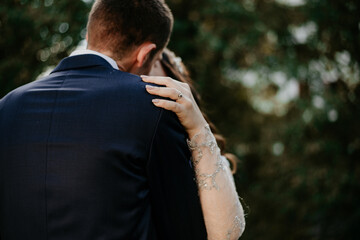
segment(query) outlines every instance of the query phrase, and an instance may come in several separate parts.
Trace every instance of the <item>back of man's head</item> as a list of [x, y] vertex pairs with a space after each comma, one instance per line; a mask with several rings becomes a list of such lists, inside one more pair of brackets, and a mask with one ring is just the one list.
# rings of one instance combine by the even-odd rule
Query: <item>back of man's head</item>
[[137, 47], [145, 42], [153, 42], [156, 46], [156, 50], [151, 52], [151, 58], [159, 51], [163, 49], [168, 43], [172, 29], [173, 21], [173, 17], [170, 10], [163, 0], [96, 0], [89, 15], [88, 26], [88, 44], [90, 48], [99, 51], [106, 51], [111, 52], [114, 58], [118, 60], [130, 53]]

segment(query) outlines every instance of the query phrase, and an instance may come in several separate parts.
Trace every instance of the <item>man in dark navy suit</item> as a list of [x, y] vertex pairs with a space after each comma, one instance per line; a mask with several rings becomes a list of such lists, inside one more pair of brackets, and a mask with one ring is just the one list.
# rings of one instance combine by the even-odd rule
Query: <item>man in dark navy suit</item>
[[154, 97], [145, 91], [145, 84], [137, 75], [147, 73], [168, 42], [173, 22], [171, 12], [162, 0], [98, 0], [94, 5], [89, 16], [88, 27], [88, 50], [76, 52], [61, 61], [49, 76], [18, 88], [0, 100], [0, 240], [114, 240], [145, 240], [166, 239], [197, 240], [206, 239], [206, 231], [190, 158], [191, 154], [186, 144], [187, 134], [174, 113], [154, 106], [151, 101]]

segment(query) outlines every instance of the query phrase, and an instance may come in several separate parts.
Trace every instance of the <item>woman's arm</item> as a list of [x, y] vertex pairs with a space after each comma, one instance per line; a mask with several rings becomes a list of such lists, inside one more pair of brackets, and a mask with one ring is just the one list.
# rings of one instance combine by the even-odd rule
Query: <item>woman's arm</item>
[[208, 125], [204, 125], [194, 136], [190, 137], [191, 141], [188, 141], [188, 146], [192, 152], [194, 165], [204, 217], [209, 239], [238, 239], [244, 231], [245, 226], [244, 213], [238, 197], [228, 161], [225, 157], [220, 155], [220, 150], [217, 145], [214, 137]]
[[183, 125], [187, 131], [189, 136], [188, 145], [192, 153], [192, 161], [195, 171], [199, 194], [208, 235], [208, 239], [213, 240], [234, 239], [238, 239], [244, 231], [245, 226], [244, 213], [235, 186], [229, 165], [225, 157], [220, 155], [220, 150], [212, 133], [195, 101], [187, 84], [179, 82], [167, 77], [150, 77], [142, 76], [143, 81], [163, 85], [163, 87], [146, 87], [147, 91], [152, 94], [172, 99], [173, 100], [158, 99], [152, 102], [157, 106], [175, 112]]

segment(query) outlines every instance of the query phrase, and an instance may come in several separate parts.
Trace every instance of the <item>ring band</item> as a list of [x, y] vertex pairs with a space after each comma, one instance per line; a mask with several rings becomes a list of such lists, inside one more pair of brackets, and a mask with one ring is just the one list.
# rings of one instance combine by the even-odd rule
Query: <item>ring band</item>
[[179, 92], [178, 95], [178, 99], [179, 99], [183, 97], [183, 95], [181, 91], [177, 91]]

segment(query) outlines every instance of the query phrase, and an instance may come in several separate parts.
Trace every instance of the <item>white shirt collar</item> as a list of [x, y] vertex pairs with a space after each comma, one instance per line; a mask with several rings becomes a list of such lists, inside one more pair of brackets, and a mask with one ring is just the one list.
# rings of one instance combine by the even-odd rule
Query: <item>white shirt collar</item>
[[72, 56], [87, 54], [93, 54], [101, 57], [107, 61], [113, 68], [119, 70], [118, 66], [117, 65], [116, 61], [109, 57], [103, 54], [96, 51], [91, 50], [87, 49], [83, 49], [85, 50], [76, 50], [69, 55]]

